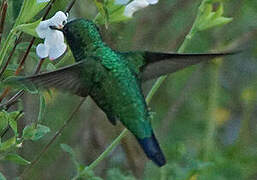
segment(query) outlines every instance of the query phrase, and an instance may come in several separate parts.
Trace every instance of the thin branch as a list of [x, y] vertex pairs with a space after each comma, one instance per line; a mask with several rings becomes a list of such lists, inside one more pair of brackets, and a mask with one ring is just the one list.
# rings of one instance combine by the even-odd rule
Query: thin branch
[[31, 162], [30, 166], [26, 167], [20, 176], [20, 177], [22, 180], [29, 171], [40, 159], [46, 152], [49, 148], [54, 142], [57, 138], [57, 137], [61, 135], [61, 134], [65, 128], [72, 120], [74, 116], [78, 111], [84, 102], [85, 102], [86, 98], [86, 97], [82, 99], [71, 114], [67, 121], [65, 121], [62, 127], [58, 130], [54, 136], [49, 142], [42, 150], [36, 158]]
[[34, 74], [38, 74], [42, 66], [45, 59], [46, 58], [42, 58], [42, 60], [41, 58], [35, 69]]
[[51, 9], [56, 0], [52, 0], [49, 4], [49, 5], [45, 13], [42, 18], [42, 20], [45, 20]]
[[22, 36], [23, 33], [22, 32], [16, 40], [14, 46], [11, 51], [5, 64], [0, 72], [0, 78], [1, 78], [7, 68], [8, 64], [9, 64], [14, 53], [18, 44], [21, 42]]
[[65, 12], [68, 13], [69, 13], [72, 8], [74, 5], [76, 1], [77, 0], [72, 0], [68, 6], [67, 7]]
[[1, 103], [3, 99], [7, 96], [10, 90], [10, 87], [8, 87], [5, 89], [4, 90], [0, 97], [0, 103]]
[[13, 96], [5, 103], [0, 105], [0, 110], [5, 109], [5, 110], [9, 108], [11, 105], [15, 104], [20, 97], [24, 94], [24, 90], [22, 90], [18, 92]]
[[0, 27], [0, 43], [1, 45], [2, 34], [4, 29], [4, 25], [6, 17], [7, 10], [8, 6], [8, 4], [6, 0], [3, 0], [1, 8], [1, 12]]
[[4, 1], [1, 1], [0, 11], [0, 15], [2, 13], [3, 5], [6, 0], [2, 0]]
[[29, 45], [25, 53], [24, 54], [24, 55], [20, 62], [18, 67], [15, 72], [15, 75], [18, 75], [22, 69], [23, 66], [26, 60], [33, 45], [35, 41], [35, 37], [34, 36], [31, 40]]

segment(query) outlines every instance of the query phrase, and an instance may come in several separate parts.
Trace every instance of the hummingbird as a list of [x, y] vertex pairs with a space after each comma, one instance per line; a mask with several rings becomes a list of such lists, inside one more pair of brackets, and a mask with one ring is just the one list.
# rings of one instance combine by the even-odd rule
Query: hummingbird
[[51, 29], [62, 31], [71, 50], [76, 62], [74, 64], [52, 71], [30, 76], [18, 77], [18, 81], [26, 85], [32, 85], [36, 87], [45, 89], [54, 88], [84, 97], [90, 96], [95, 102], [105, 113], [109, 121], [115, 126], [118, 120], [133, 134], [146, 155], [151, 160], [160, 167], [166, 164], [166, 160], [155, 135], [151, 123], [151, 117], [142, 91], [141, 84], [146, 81], [157, 78], [163, 75], [169, 74], [201, 62], [210, 60], [216, 57], [220, 57], [234, 54], [234, 52], [195, 54], [165, 53], [160, 52], [140, 51], [121, 52], [111, 48], [103, 41], [98, 27], [90, 20], [79, 18], [68, 22], [62, 28], [51, 26]]

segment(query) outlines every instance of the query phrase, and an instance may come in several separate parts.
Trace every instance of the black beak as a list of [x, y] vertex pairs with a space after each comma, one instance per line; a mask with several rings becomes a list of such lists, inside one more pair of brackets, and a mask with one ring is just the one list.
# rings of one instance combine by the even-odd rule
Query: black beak
[[55, 26], [48, 26], [51, 28], [49, 29], [56, 30], [63, 32], [63, 31], [62, 27], [61, 29]]

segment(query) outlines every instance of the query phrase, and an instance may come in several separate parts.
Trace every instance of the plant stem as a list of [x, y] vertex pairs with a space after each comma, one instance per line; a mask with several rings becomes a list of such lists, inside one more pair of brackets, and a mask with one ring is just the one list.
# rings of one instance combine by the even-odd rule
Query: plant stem
[[12, 29], [9, 34], [5, 42], [5, 44], [2, 48], [0, 52], [0, 67], [2, 67], [2, 64], [5, 56], [12, 42], [13, 43], [15, 39], [16, 38], [14, 38], [16, 34], [17, 33], [13, 30], [15, 29]]
[[213, 151], [214, 151], [215, 147], [215, 135], [216, 123], [215, 112], [217, 108], [218, 104], [217, 99], [218, 98], [219, 86], [218, 79], [219, 75], [219, 71], [221, 63], [219, 62], [218, 62], [213, 65], [214, 67], [209, 68], [211, 72], [210, 77], [210, 84], [211, 84], [209, 92], [209, 100], [207, 114], [206, 119], [208, 120], [207, 125], [205, 144], [205, 148], [204, 153], [205, 151], [204, 158], [205, 160], [209, 160]]
[[22, 34], [21, 32], [18, 38], [17, 38], [13, 47], [8, 57], [8, 58], [0, 72], [0, 78], [1, 78], [8, 66], [11, 60], [16, 49], [18, 44], [21, 42], [23, 32]]
[[7, 12], [8, 4], [6, 0], [3, 0], [1, 7], [1, 11], [0, 26], [0, 43], [1, 45], [2, 36], [4, 28], [4, 25], [6, 17]]
[[246, 92], [243, 92], [243, 97], [242, 95], [243, 101], [243, 115], [241, 120], [241, 124], [238, 138], [237, 143], [238, 148], [243, 150], [247, 147], [255, 142], [253, 138], [254, 137], [251, 133], [251, 120], [253, 113], [254, 115], [255, 107], [255, 102], [257, 95], [255, 89], [254, 91], [254, 87], [251, 87], [246, 90], [248, 95], [247, 97], [244, 97], [246, 93]]
[[117, 146], [117, 143], [118, 145], [120, 141], [128, 132], [127, 128], [126, 130], [125, 128], [122, 132], [112, 143], [97, 159], [92, 163], [90, 165], [88, 168], [88, 170], [92, 170], [106, 157], [109, 153], [110, 152], [111, 152], [113, 148]]
[[167, 174], [167, 172], [165, 168], [161, 168], [160, 172], [161, 174], [160, 180], [167, 180], [168, 179]]

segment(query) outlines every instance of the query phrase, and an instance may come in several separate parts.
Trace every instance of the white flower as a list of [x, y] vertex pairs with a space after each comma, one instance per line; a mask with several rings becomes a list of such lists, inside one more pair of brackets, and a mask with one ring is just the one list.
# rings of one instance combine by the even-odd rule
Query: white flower
[[149, 4], [153, 5], [158, 3], [159, 0], [147, 0]]
[[53, 17], [47, 20], [40, 22], [40, 23], [36, 29], [37, 34], [40, 38], [45, 39], [44, 44], [42, 44], [42, 43], [37, 46], [36, 51], [37, 55], [41, 58], [44, 58], [49, 57], [50, 61], [56, 59], [66, 52], [67, 46], [64, 42], [64, 36], [62, 32], [60, 31], [51, 29], [50, 26], [54, 26], [61, 29], [67, 21], [67, 16], [69, 15], [62, 12], [63, 11], [58, 11]]
[[148, 6], [151, 4], [152, 5], [158, 3], [158, 0], [135, 0], [131, 2], [127, 5], [126, 6], [124, 11], [124, 15], [131, 18], [135, 12]]
[[115, 0], [115, 4], [120, 5], [125, 5], [131, 0]]
[[37, 0], [37, 3], [41, 3], [48, 2], [51, 0]]

